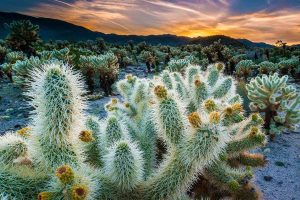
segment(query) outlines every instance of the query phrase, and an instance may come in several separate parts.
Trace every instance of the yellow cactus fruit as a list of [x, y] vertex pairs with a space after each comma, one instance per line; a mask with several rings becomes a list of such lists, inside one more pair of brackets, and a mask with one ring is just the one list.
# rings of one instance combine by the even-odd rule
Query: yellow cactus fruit
[[84, 130], [80, 132], [79, 139], [84, 142], [89, 142], [94, 141], [94, 139], [92, 131], [88, 130]]
[[64, 184], [68, 184], [72, 182], [74, 179], [74, 173], [70, 166], [66, 165], [62, 165], [64, 166], [60, 166], [56, 171], [56, 175], [59, 180]]
[[74, 185], [76, 186], [72, 186], [71, 191], [71, 196], [72, 200], [82, 200], [86, 199], [86, 198], [88, 194], [88, 188], [86, 186], [82, 185]]
[[154, 92], [157, 97], [162, 98], [162, 99], [167, 97], [167, 91], [165, 87], [160, 85], [159, 85], [154, 88]]
[[219, 112], [215, 111], [213, 112], [211, 112], [209, 116], [209, 119], [210, 123], [216, 124], [220, 122], [221, 116]]
[[191, 124], [194, 128], [199, 128], [201, 125], [201, 120], [199, 114], [196, 112], [191, 113], [188, 117], [188, 119]]

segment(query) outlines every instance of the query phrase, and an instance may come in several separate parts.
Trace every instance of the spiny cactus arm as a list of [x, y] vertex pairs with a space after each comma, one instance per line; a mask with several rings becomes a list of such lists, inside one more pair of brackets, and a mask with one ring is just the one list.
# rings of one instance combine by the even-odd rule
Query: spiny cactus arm
[[232, 125], [232, 126], [229, 127], [230, 133], [232, 135], [237, 136], [235, 137], [240, 137], [247, 136], [247, 135], [251, 128], [256, 127], [260, 128], [263, 125], [264, 121], [260, 115], [259, 113], [254, 113], [249, 117], [247, 118], [242, 121]]
[[229, 158], [232, 162], [236, 162], [241, 165], [254, 167], [263, 166], [261, 167], [265, 166], [266, 162], [267, 162], [263, 154], [258, 154], [245, 152], [241, 152], [237, 157]]
[[173, 76], [175, 88], [177, 92], [178, 93], [180, 98], [184, 99], [188, 99], [188, 95], [189, 95], [187, 90], [184, 84], [184, 81], [182, 77], [179, 73], [175, 72], [176, 73], [172, 73], [172, 78]]
[[216, 82], [217, 83], [220, 73], [218, 69], [213, 65], [212, 65], [208, 67], [208, 73], [207, 77], [208, 85], [212, 87], [215, 86]]
[[154, 88], [154, 93], [156, 97], [156, 100], [154, 112], [154, 119], [159, 128], [160, 137], [161, 137], [166, 141], [168, 145], [175, 145], [179, 144], [183, 136], [184, 125], [182, 113], [179, 111], [180, 107], [175, 99], [171, 98], [167, 92], [167, 89], [163, 86], [159, 85]]
[[88, 117], [85, 123], [87, 130], [81, 132], [79, 136], [79, 137], [82, 141], [86, 143], [85, 148], [85, 152], [88, 163], [89, 162], [99, 167], [101, 167], [103, 164], [101, 160], [103, 152], [101, 152], [101, 150], [98, 145], [102, 139], [102, 138], [100, 134], [100, 124], [97, 117]]
[[208, 98], [208, 89], [205, 83], [200, 79], [203, 79], [199, 76], [197, 74], [194, 78], [194, 82], [190, 96], [191, 95], [196, 108], [198, 104], [199, 106], [204, 100]]
[[28, 93], [29, 97], [32, 98], [31, 105], [35, 108], [33, 120], [33, 127], [32, 134], [29, 141], [34, 148], [30, 148], [30, 153], [35, 163], [39, 163], [39, 167], [54, 168], [65, 163], [76, 163], [81, 162], [84, 157], [81, 153], [81, 149], [75, 141], [78, 140], [78, 135], [84, 128], [84, 118], [82, 110], [86, 107], [82, 100], [83, 90], [83, 84], [80, 75], [73, 72], [72, 71], [69, 66], [55, 62], [44, 65], [40, 70], [33, 71], [32, 77], [35, 79], [31, 83], [31, 89]]
[[40, 192], [43, 187], [46, 187], [46, 185], [50, 178], [45, 173], [31, 169], [30, 167], [24, 166], [14, 166], [16, 167], [6, 166], [2, 164], [0, 166], [0, 191], [7, 194], [8, 195], [13, 198], [19, 199], [21, 200], [32, 199], [36, 198], [38, 193]]
[[192, 84], [194, 79], [194, 76], [199, 73], [199, 68], [196, 66], [190, 65], [192, 66], [189, 66], [186, 70], [187, 74], [187, 78], [188, 84]]
[[105, 145], [108, 147], [113, 144], [117, 141], [121, 139], [123, 139], [128, 136], [127, 131], [123, 122], [119, 120], [116, 116], [112, 115], [108, 116], [108, 117], [106, 121], [105, 128], [105, 129], [103, 132], [105, 133], [104, 140]]
[[182, 191], [184, 187], [187, 187], [187, 183], [189, 183], [193, 178], [195, 170], [193, 174], [193, 166], [185, 164], [179, 157], [177, 151], [172, 151], [167, 160], [162, 163], [158, 172], [153, 174], [143, 185], [142, 192], [143, 190], [143, 195], [145, 199], [154, 200], [173, 199], [174, 196]]
[[228, 93], [230, 90], [233, 84], [233, 82], [232, 78], [226, 78], [220, 85], [216, 87], [216, 88], [213, 92], [213, 97], [216, 98], [221, 98], [228, 94]]
[[150, 118], [146, 115], [142, 125], [142, 131], [137, 140], [140, 148], [143, 153], [144, 163], [144, 178], [146, 178], [150, 175], [151, 175], [155, 167], [156, 163], [156, 150], [157, 144], [156, 140], [157, 136], [157, 131], [153, 122], [154, 121], [148, 120], [146, 120]]
[[5, 135], [1, 136], [0, 137], [0, 162], [4, 164], [11, 165], [13, 165], [14, 161], [19, 157], [24, 156], [27, 154], [28, 148], [26, 141], [22, 137], [17, 135], [14, 133], [6, 133]]
[[104, 158], [104, 167], [105, 173], [118, 188], [122, 191], [130, 191], [136, 188], [138, 184], [142, 181], [143, 177], [143, 166], [144, 160], [143, 162], [142, 154], [137, 145], [131, 142], [124, 140], [116, 142], [110, 150], [108, 154]]
[[172, 79], [170, 75], [170, 72], [166, 70], [164, 70], [161, 74], [161, 79], [165, 86], [169, 89], [173, 89], [173, 83]]
[[123, 96], [128, 99], [133, 90], [134, 86], [135, 83], [137, 79], [136, 77], [131, 75], [132, 74], [128, 74], [127, 76], [126, 74], [126, 79], [122, 80], [121, 79], [118, 83], [117, 81], [117, 88], [118, 90], [122, 95]]
[[243, 171], [232, 168], [224, 162], [219, 161], [219, 162], [214, 163], [208, 167], [206, 169], [207, 173], [209, 177], [207, 178], [211, 179], [225, 189], [230, 191], [231, 192], [235, 192], [241, 188], [241, 184], [243, 180], [251, 178], [251, 173], [246, 171]]
[[120, 197], [120, 191], [108, 176], [102, 171], [100, 171], [100, 172], [96, 174], [97, 178], [96, 180], [100, 183], [102, 184], [99, 186], [96, 199], [106, 199], [104, 200], [113, 199], [122, 199], [122, 197]]
[[252, 148], [264, 145], [266, 140], [266, 136], [264, 134], [260, 133], [251, 133], [246, 137], [238, 140], [234, 140], [228, 143], [228, 145], [226, 148], [226, 153], [230, 155], [236, 155], [244, 151], [252, 149]]

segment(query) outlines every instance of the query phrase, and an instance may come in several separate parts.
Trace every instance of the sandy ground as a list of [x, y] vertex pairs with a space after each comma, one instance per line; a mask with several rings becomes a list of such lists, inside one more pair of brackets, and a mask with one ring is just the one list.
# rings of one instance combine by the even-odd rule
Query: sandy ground
[[[268, 159], [268, 163], [265, 168], [255, 169], [255, 183], [259, 186], [263, 193], [263, 198], [267, 200], [300, 200], [300, 129], [298, 132], [292, 133], [284, 133], [278, 136], [274, 142], [269, 142], [266, 147], [258, 149], [256, 150], [266, 155]], [[27, 104], [26, 99], [22, 94], [21, 90], [6, 81], [2, 81], [0, 84], [0, 135], [8, 131], [14, 131], [26, 126], [30, 120], [29, 115], [32, 108]], [[98, 100], [92, 101], [88, 101], [88, 106], [87, 113], [100, 117], [104, 117], [106, 113], [103, 106], [109, 101], [110, 97], [105, 97]], [[124, 78], [126, 73], [131, 73], [139, 76], [140, 77], [144, 77], [145, 73], [143, 69], [137, 69], [130, 67], [120, 73], [120, 78]]]

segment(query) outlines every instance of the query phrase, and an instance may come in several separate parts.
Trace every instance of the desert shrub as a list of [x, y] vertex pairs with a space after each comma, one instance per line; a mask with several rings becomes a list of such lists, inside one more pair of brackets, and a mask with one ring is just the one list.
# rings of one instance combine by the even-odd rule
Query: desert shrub
[[12, 65], [13, 77], [14, 83], [22, 87], [27, 84], [29, 80], [30, 82], [31, 77], [30, 76], [30, 72], [36, 68], [40, 68], [43, 63], [38, 57], [30, 57], [29, 59], [25, 58], [24, 60], [20, 60], [16, 61], [16, 63]]
[[48, 51], [44, 51], [38, 52], [39, 57], [40, 55], [41, 60], [48, 60], [55, 59], [70, 63], [69, 62], [71, 61], [71, 57], [69, 48], [65, 48], [57, 50], [56, 49]]
[[298, 75], [299, 75], [300, 71], [300, 65], [299, 58], [295, 57], [292, 57], [292, 58], [285, 60], [283, 60], [280, 62], [278, 64], [280, 71], [280, 73], [284, 75], [289, 74], [295, 77]]
[[255, 67], [255, 63], [251, 60], [243, 60], [239, 62], [236, 66], [236, 74], [239, 78], [243, 78], [245, 82], [246, 80], [247, 82], [247, 80], [251, 75], [252, 74]]
[[258, 64], [258, 67], [259, 65], [258, 69], [261, 75], [262, 74], [271, 74], [275, 73], [278, 69], [278, 65], [274, 63], [268, 61], [264, 61]]
[[178, 71], [177, 72], [183, 71], [186, 67], [190, 65], [190, 61], [186, 59], [171, 59], [169, 63], [168, 64], [167, 69], [172, 72]]
[[251, 101], [250, 107], [253, 112], [260, 112], [264, 113], [264, 127], [267, 131], [267, 133], [272, 135], [272, 137], [278, 134], [286, 128], [293, 130], [295, 130], [296, 126], [300, 121], [300, 113], [299, 109], [300, 101], [300, 97], [296, 90], [294, 86], [287, 83], [288, 79], [288, 76], [279, 77], [277, 73], [267, 76], [257, 77], [251, 80], [249, 84], [246, 86], [249, 98], [252, 102]]
[[3, 46], [0, 45], [0, 63], [1, 65], [4, 61], [7, 51], [7, 49]]
[[7, 77], [8, 77], [11, 82], [13, 82], [13, 73], [12, 69], [13, 65], [14, 64], [19, 60], [23, 60], [26, 56], [21, 52], [17, 52], [13, 51], [6, 54], [5, 61], [1, 66], [0, 64], [1, 71], [3, 71]]
[[119, 71], [118, 59], [117, 58], [113, 53], [106, 53], [106, 54], [98, 56], [92, 56], [89, 58], [95, 70], [99, 76], [100, 85], [103, 90], [104, 90], [106, 96], [111, 95], [112, 95], [112, 85], [116, 82]]
[[33, 47], [34, 43], [38, 41], [39, 39], [38, 30], [39, 32], [39, 27], [38, 25], [34, 25], [28, 20], [22, 20], [18, 21], [14, 21], [9, 24], [6, 24], [6, 26], [9, 30], [10, 32], [6, 39], [7, 43], [13, 50], [22, 51], [30, 55], [34, 54], [34, 50]]

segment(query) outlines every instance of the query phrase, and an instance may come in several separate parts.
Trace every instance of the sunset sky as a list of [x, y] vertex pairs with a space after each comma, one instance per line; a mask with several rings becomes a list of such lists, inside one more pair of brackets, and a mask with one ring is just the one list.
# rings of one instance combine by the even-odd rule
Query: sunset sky
[[236, 38], [245, 38], [255, 41], [260, 41], [274, 44], [276, 40], [280, 39], [291, 44], [300, 43], [300, 0], [129, 0], [125, 1], [119, 0], [0, 0], [0, 11], [17, 12], [28, 15], [60, 19], [69, 22], [86, 27], [92, 30], [106, 33], [146, 35], [153, 34], [173, 34], [193, 37], [220, 34], [227, 35]]

